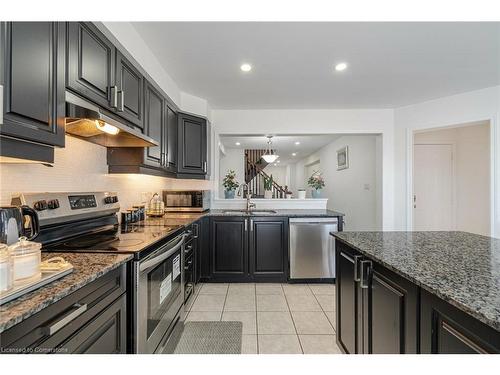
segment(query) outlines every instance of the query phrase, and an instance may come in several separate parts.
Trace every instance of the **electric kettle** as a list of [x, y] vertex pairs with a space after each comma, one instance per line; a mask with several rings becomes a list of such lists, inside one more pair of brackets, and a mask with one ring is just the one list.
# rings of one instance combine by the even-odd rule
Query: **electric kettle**
[[[6, 206], [4, 207], [0, 207], [0, 243], [4, 243], [10, 245], [17, 242], [21, 236], [25, 236], [29, 240], [33, 240], [38, 234], [40, 230], [38, 216], [35, 210], [27, 206]], [[25, 226], [25, 217], [30, 217], [30, 227]]]

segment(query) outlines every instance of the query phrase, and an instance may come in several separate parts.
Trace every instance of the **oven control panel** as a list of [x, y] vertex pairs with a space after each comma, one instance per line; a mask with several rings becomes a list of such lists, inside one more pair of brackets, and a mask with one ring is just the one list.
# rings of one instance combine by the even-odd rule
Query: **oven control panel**
[[92, 208], [97, 207], [97, 204], [96, 199], [94, 195], [71, 195], [67, 198], [69, 198], [70, 207], [72, 210], [81, 209]]

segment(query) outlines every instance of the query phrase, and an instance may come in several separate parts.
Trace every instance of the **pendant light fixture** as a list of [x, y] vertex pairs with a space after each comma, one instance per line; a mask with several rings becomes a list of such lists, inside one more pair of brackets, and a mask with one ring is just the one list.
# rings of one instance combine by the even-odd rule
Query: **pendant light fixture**
[[268, 163], [272, 163], [276, 161], [277, 160], [279, 156], [276, 154], [274, 154], [271, 148], [272, 144], [272, 136], [267, 136], [268, 140], [267, 145], [268, 143], [268, 148], [266, 151], [266, 153], [261, 157]]

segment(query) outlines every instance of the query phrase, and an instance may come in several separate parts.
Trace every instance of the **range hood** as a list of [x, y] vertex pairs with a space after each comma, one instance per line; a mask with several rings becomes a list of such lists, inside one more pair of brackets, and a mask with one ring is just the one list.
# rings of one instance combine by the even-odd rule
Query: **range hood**
[[91, 142], [107, 147], [144, 147], [159, 146], [158, 142], [133, 128], [126, 125], [103, 113], [101, 109], [95, 105], [90, 103], [71, 93], [66, 90], [66, 116], [65, 120], [66, 128], [66, 133], [70, 134]]

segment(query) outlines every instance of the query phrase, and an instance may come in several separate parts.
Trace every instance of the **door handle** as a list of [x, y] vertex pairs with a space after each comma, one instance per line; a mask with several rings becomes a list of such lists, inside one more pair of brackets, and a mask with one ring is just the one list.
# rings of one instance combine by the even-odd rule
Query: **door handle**
[[363, 289], [368, 289], [370, 284], [371, 273], [372, 265], [372, 261], [366, 260], [364, 260], [360, 262], [361, 266], [361, 276], [360, 287]]
[[111, 104], [111, 107], [116, 108], [117, 108], [118, 102], [118, 97], [117, 99], [118, 94], [118, 90], [117, 86], [113, 86], [112, 88], [111, 86], [111, 96], [110, 100]]
[[362, 259], [362, 256], [358, 255], [355, 255], [354, 258], [354, 280], [355, 282], [359, 282], [360, 281], [359, 272], [359, 260]]
[[118, 106], [117, 110], [120, 112], [123, 112], [124, 110], [124, 91], [119, 91], [118, 94], [119, 99], [118, 100]]
[[50, 336], [54, 334], [86, 311], [87, 311], [87, 304], [81, 304], [75, 303], [71, 308], [71, 312], [63, 316], [62, 318], [51, 325], [46, 327], [42, 327], [42, 331], [43, 331], [45, 335], [49, 335]]

